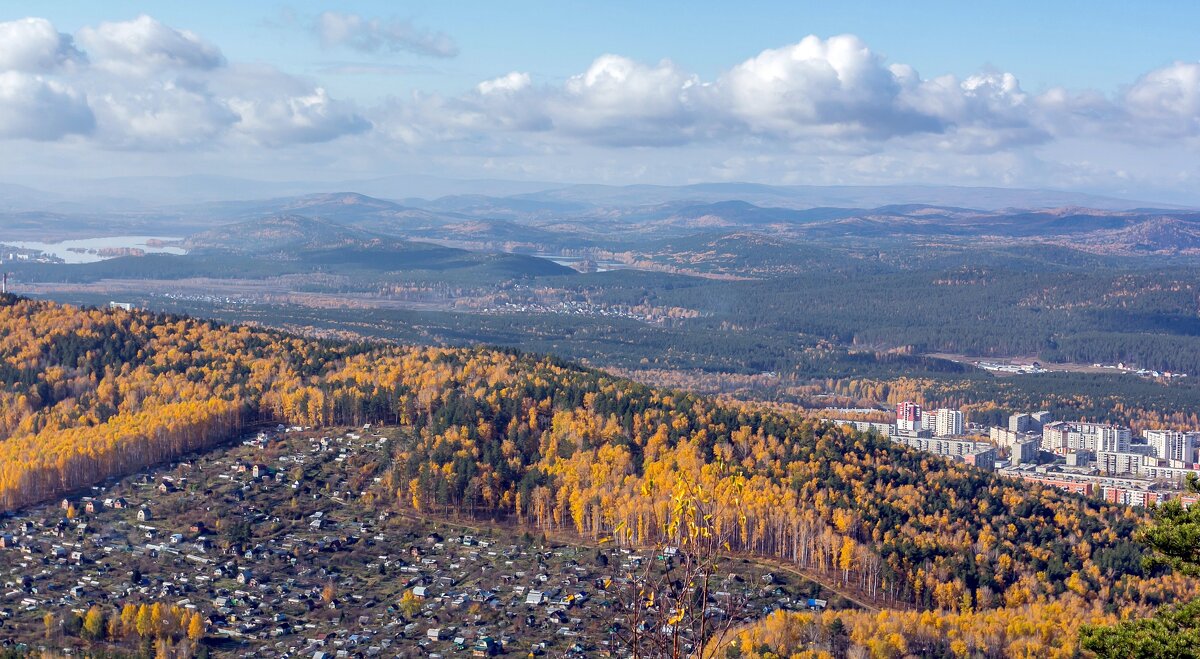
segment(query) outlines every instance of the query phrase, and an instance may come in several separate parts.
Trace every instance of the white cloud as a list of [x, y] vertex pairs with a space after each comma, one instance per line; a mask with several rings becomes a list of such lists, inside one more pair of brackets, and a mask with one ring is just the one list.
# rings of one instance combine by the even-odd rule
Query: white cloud
[[263, 146], [277, 147], [300, 143], [322, 142], [370, 130], [371, 124], [352, 105], [332, 98], [326, 90], [269, 67], [244, 65], [231, 67], [212, 77], [212, 87], [239, 119], [230, 127], [235, 134]]
[[[40, 140], [40, 144], [9, 147], [33, 151], [61, 139], [73, 157], [94, 150], [167, 158], [176, 150], [215, 160], [223, 153], [253, 154], [268, 162], [273, 149], [297, 145], [279, 165], [336, 157], [396, 162], [395, 158], [469, 162], [493, 172], [614, 180], [622, 177], [733, 178], [801, 182], [955, 181], [969, 183], [1058, 183], [1081, 187], [1129, 177], [1144, 186], [1150, 171], [1167, 171], [1172, 181], [1200, 180], [1194, 156], [1200, 141], [1200, 62], [1178, 62], [1146, 73], [1121, 89], [1104, 91], [1053, 87], [1039, 93], [1025, 92], [1016, 76], [1003, 70], [926, 77], [907, 64], [891, 61], [854, 36], [808, 37], [780, 48], [767, 49], [712, 76], [701, 77], [666, 59], [653, 64], [614, 54], [600, 55], [574, 75], [550, 79], [519, 70], [481, 81], [458, 94], [415, 92], [366, 109], [332, 95], [323, 84], [267, 66], [228, 62], [217, 45], [196, 34], [145, 16], [81, 29], [72, 38], [39, 17], [0, 23], [0, 139]], [[328, 11], [312, 27], [326, 46], [377, 54], [404, 52], [451, 58], [459, 48], [448, 36], [416, 28], [408, 21], [383, 21]], [[364, 56], [365, 62], [334, 62], [317, 69], [320, 75], [387, 74], [430, 71]], [[346, 138], [345, 144], [311, 145]]]
[[567, 80], [559, 93], [548, 98], [548, 114], [556, 126], [570, 133], [602, 144], [621, 145], [671, 144], [686, 141], [689, 137], [698, 112], [696, 93], [700, 87], [699, 79], [682, 71], [672, 62], [665, 60], [654, 66], [645, 65], [624, 57], [609, 54], [597, 58], [586, 71]]
[[222, 66], [226, 60], [219, 49], [190, 31], [171, 28], [145, 14], [130, 21], [101, 23], [98, 27], [86, 27], [79, 30], [76, 37], [98, 67], [123, 75], [143, 75], [157, 71], [176, 69], [189, 69], [208, 70]]
[[901, 97], [906, 104], [925, 115], [936, 118], [943, 126], [942, 135], [933, 142], [940, 148], [964, 152], [989, 152], [1042, 143], [1051, 139], [1051, 134], [1039, 122], [1034, 110], [1033, 99], [1022, 90], [1016, 77], [1009, 73], [989, 72], [969, 76], [962, 80], [948, 75], [924, 81], [904, 74], [900, 78], [905, 84]]
[[552, 134], [604, 146], [670, 146], [698, 142], [752, 140], [758, 145], [806, 150], [853, 151], [892, 140], [923, 141], [932, 149], [971, 152], [985, 152], [1045, 141], [1050, 135], [1032, 120], [1030, 100], [1010, 73], [987, 73], [960, 80], [952, 76], [924, 80], [909, 66], [888, 63], [855, 37], [846, 35], [823, 40], [814, 36], [783, 48], [767, 50], [707, 82], [666, 60], [650, 66], [612, 53], [596, 58], [584, 72], [571, 76], [559, 85], [536, 86], [528, 74], [516, 72], [478, 84], [473, 92], [454, 98], [422, 98], [397, 114], [406, 121], [405, 135], [435, 135], [445, 139], [487, 139], [487, 132], [520, 130]]
[[1136, 125], [1140, 127], [1146, 135], [1156, 138], [1194, 137], [1200, 134], [1200, 62], [1176, 62], [1145, 74], [1126, 90], [1121, 99], [1124, 107]]
[[56, 140], [68, 135], [89, 133], [95, 128], [95, 119], [82, 94], [58, 82], [15, 71], [0, 73], [0, 138], [12, 139], [19, 138], [43, 141]]
[[684, 73], [668, 60], [651, 67], [613, 54], [598, 57], [585, 72], [567, 79], [560, 87], [534, 86], [528, 73], [516, 72], [479, 83], [473, 91], [457, 97], [418, 94], [408, 100], [391, 104], [378, 123], [403, 142], [417, 144], [451, 140], [469, 140], [476, 145], [510, 131], [555, 134], [603, 145], [622, 146], [683, 144], [690, 139], [696, 107], [691, 93], [701, 91], [698, 78]]
[[480, 94], [485, 95], [501, 93], [511, 93], [525, 90], [531, 86], [531, 78], [528, 73], [518, 72], [510, 72], [509, 74], [490, 80], [484, 81], [478, 84], [476, 89]]
[[900, 77], [884, 65], [884, 60], [853, 35], [843, 35], [824, 40], [812, 35], [791, 46], [763, 51], [757, 56], [735, 66], [717, 82], [726, 112], [753, 132], [780, 137], [802, 138], [807, 136], [882, 139], [918, 132], [940, 132], [946, 125], [942, 117], [921, 111], [904, 102]]
[[175, 81], [152, 83], [129, 90], [114, 89], [93, 95], [91, 103], [98, 117], [99, 130], [96, 138], [107, 147], [155, 151], [206, 146], [217, 139], [240, 119], [224, 102], [201, 85]]
[[0, 23], [0, 71], [19, 71], [31, 73], [44, 73], [53, 71], [65, 65], [70, 65], [83, 61], [84, 55], [74, 47], [72, 39], [69, 35], [59, 33], [48, 20], [41, 18], [25, 18], [18, 20]]
[[385, 21], [378, 19], [369, 19], [357, 14], [328, 11], [317, 16], [314, 29], [324, 47], [344, 47], [364, 53], [399, 52], [409, 52], [419, 55], [444, 58], [455, 57], [459, 52], [459, 48], [452, 38], [441, 32], [435, 32], [418, 28], [406, 20]]
[[48, 20], [34, 18], [0, 24], [0, 138], [25, 138], [48, 141], [75, 134], [86, 136], [91, 144], [106, 149], [154, 151], [219, 147], [240, 142], [272, 147], [327, 141], [370, 129], [370, 124], [352, 105], [335, 99], [319, 86], [265, 66], [229, 66], [220, 50], [197, 34], [167, 26], [147, 15], [129, 21], [104, 23], [79, 30], [76, 37], [86, 53], [76, 50], [71, 37], [59, 34]]
[[325, 89], [317, 88], [308, 94], [280, 98], [251, 100], [239, 98], [230, 99], [230, 107], [241, 116], [235, 127], [237, 131], [249, 137], [258, 144], [275, 147], [301, 143], [325, 142], [346, 135], [363, 132], [370, 129], [371, 125], [367, 120], [330, 98]]

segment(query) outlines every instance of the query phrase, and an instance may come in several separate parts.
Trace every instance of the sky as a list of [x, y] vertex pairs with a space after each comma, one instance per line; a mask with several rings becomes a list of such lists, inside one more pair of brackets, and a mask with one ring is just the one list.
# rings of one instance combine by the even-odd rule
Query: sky
[[777, 184], [936, 184], [1051, 188], [1200, 205], [1200, 39], [1200, 2], [1073, 2], [615, 2], [229, 2], [5, 2], [0, 13], [0, 180], [63, 186], [78, 178], [207, 174], [270, 180], [349, 180], [407, 174], [555, 182], [684, 184], [705, 181], [746, 181]]

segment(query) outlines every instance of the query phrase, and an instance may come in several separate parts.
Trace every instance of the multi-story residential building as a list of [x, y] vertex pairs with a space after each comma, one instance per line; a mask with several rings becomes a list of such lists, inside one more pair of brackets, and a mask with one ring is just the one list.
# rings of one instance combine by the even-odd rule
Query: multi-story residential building
[[1130, 447], [1132, 440], [1132, 431], [1128, 428], [1097, 424], [1081, 424], [1081, 430], [1089, 439], [1090, 445], [1087, 450], [1117, 452], [1130, 452]]
[[1160, 481], [1164, 481], [1178, 485], [1181, 485], [1189, 474], [1195, 474], [1200, 475], [1200, 471], [1189, 467], [1181, 467], [1173, 466], [1156, 461], [1150, 461], [1144, 460], [1140, 468], [1140, 474], [1148, 479]]
[[1071, 425], [1065, 422], [1054, 422], [1044, 426], [1042, 436], [1042, 449], [1051, 452], [1062, 455], [1068, 451], [1071, 431]]
[[1095, 491], [1094, 483], [1054, 475], [1044, 474], [1021, 471], [1023, 472], [1003, 472], [1026, 481], [1039, 483], [1086, 496], [1092, 495]]
[[1040, 440], [1034, 438], [1029, 439], [1020, 440], [1010, 445], [1010, 456], [1012, 464], [1025, 464], [1037, 462], [1037, 456]]
[[963, 434], [963, 413], [957, 410], [943, 409], [937, 409], [934, 430], [935, 435], [940, 437], [959, 436]]
[[1085, 495], [1095, 495], [1107, 501], [1128, 505], [1153, 506], [1177, 498], [1185, 507], [1200, 502], [1200, 497], [1171, 489], [1174, 485], [1150, 478], [1099, 474], [1071, 473], [1045, 473], [1040, 468], [1035, 471], [1024, 469], [1002, 469], [1001, 474], [1018, 477], [1028, 481], [1037, 482]]
[[896, 433], [896, 425], [879, 422], [848, 420], [842, 419], [827, 418], [821, 417], [820, 421], [843, 425], [850, 425], [860, 432], [875, 432], [884, 437], [890, 437]]
[[1144, 456], [1138, 453], [1124, 452], [1099, 451], [1096, 455], [1096, 466], [1102, 473], [1111, 474], [1125, 474], [1136, 475], [1140, 474]]
[[1163, 493], [1138, 489], [1132, 489], [1111, 487], [1101, 488], [1101, 494], [1104, 499], [1112, 503], [1118, 503], [1126, 505], [1147, 507], [1156, 505], [1166, 500]]
[[913, 433], [898, 433], [890, 438], [897, 443], [901, 443], [916, 449], [943, 456], [951, 457], [985, 469], [994, 469], [995, 463], [995, 449], [989, 443], [963, 439], [955, 439], [944, 437], [930, 437], [927, 432]]
[[991, 426], [989, 429], [989, 439], [998, 446], [1005, 447], [1009, 447], [1013, 443], [1017, 441], [1021, 434], [1008, 428], [997, 426]]
[[1019, 432], [1003, 427], [994, 426], [989, 429], [989, 439], [999, 447], [1008, 449], [1013, 464], [1031, 463], [1036, 461], [1038, 451], [1042, 442], [1042, 438], [1039, 434], [1031, 432]]
[[1197, 447], [1200, 442], [1200, 433], [1163, 430], [1148, 430], [1143, 433], [1148, 443], [1154, 450], [1156, 457], [1163, 460], [1176, 461], [1186, 464], [1193, 464], [1197, 462]]
[[990, 448], [963, 455], [961, 458], [964, 463], [968, 464], [980, 469], [991, 471], [995, 469], [996, 463], [996, 452], [994, 448]]
[[910, 401], [906, 401], [898, 404], [897, 409], [897, 420], [896, 427], [899, 432], [909, 432], [921, 429], [922, 412], [920, 405]]
[[920, 426], [922, 430], [933, 432], [936, 427], [936, 412], [930, 411], [923, 411], [922, 413]]
[[1042, 444], [1044, 450], [1062, 454], [1079, 451], [1101, 452], [1129, 452], [1132, 440], [1132, 431], [1128, 428], [1114, 426], [1103, 424], [1057, 422], [1044, 425]]
[[1029, 431], [1032, 426], [1032, 419], [1031, 415], [1023, 413], [1010, 415], [1008, 421], [1008, 430], [1014, 433], [1021, 433]]

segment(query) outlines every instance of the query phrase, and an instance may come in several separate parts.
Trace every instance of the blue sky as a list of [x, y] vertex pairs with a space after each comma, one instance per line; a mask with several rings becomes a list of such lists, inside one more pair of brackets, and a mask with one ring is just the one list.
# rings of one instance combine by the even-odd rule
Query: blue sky
[[[320, 50], [301, 30], [280, 26], [290, 14], [300, 23], [328, 10], [352, 11], [365, 16], [406, 19], [453, 36], [463, 50], [457, 62], [437, 68], [446, 74], [418, 76], [422, 87], [451, 91], [516, 69], [536, 71], [550, 78], [574, 75], [601, 53], [611, 52], [650, 62], [668, 57], [699, 73], [711, 75], [766, 48], [788, 44], [808, 35], [856, 34], [878, 51], [923, 71], [967, 75], [989, 65], [1016, 73], [1029, 90], [1062, 83], [1111, 90], [1147, 71], [1179, 59], [1200, 60], [1196, 26], [1200, 24], [1200, 2], [1162, 1], [1152, 4], [1107, 1], [915, 2], [836, 3], [824, 2], [536, 2], [520, 1], [251, 3], [231, 1], [149, 3], [110, 1], [102, 2], [10, 2], [0, 6], [0, 14], [5, 20], [38, 14], [68, 32], [103, 21], [129, 19], [145, 12], [168, 24], [193, 30], [218, 43], [231, 58], [272, 63], [282, 68], [317, 75], [321, 62], [347, 59], [346, 53]], [[427, 58], [405, 54], [384, 58], [391, 63], [433, 66]], [[356, 81], [330, 81], [369, 98], [378, 92]], [[401, 89], [414, 85], [409, 79], [392, 82]]]
[[1191, 199], [1199, 177], [1200, 113], [1200, 3], [1018, 2], [819, 3], [815, 2], [491, 2], [301, 2], [285, 3], [9, 2], [0, 7], [0, 136], [12, 157], [0, 161], [0, 179], [105, 175], [224, 173], [260, 178], [332, 179], [404, 173], [542, 180], [675, 183], [735, 179], [779, 183], [926, 183], [1057, 187], [1178, 201]]

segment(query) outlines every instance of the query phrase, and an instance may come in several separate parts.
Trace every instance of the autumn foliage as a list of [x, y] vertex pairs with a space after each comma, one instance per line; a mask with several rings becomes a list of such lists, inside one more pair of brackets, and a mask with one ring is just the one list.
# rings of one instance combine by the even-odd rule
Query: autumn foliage
[[961, 613], [1000, 608], [1016, 610], [1070, 594], [1119, 607], [1155, 605], [1196, 584], [1180, 577], [1152, 577], [1141, 572], [1142, 550], [1128, 538], [1142, 516], [1133, 510], [1003, 478], [870, 436], [759, 406], [744, 406], [646, 386], [556, 360], [491, 349], [408, 348], [305, 339], [273, 331], [146, 313], [85, 310], [7, 297], [0, 305], [0, 450], [0, 509], [39, 501], [236, 437], [255, 423], [283, 423], [314, 427], [371, 423], [397, 424], [405, 436], [355, 481], [369, 483], [387, 504], [429, 513], [498, 516], [535, 528], [640, 546], [676, 543], [669, 521], [672, 498], [681, 488], [701, 488], [722, 502], [711, 523], [718, 542], [732, 552], [757, 555], [794, 565], [867, 600], [891, 607]]

